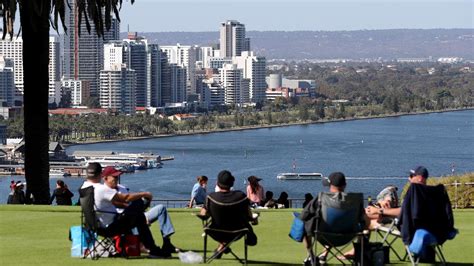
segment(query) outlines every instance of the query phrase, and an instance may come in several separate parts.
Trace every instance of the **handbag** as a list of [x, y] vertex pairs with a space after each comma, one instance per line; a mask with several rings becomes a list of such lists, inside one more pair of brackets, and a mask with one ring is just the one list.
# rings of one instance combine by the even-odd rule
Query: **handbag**
[[293, 222], [290, 229], [289, 236], [289, 237], [298, 242], [302, 242], [304, 234], [304, 221], [301, 220], [299, 216], [300, 216], [300, 214], [295, 212], [293, 214], [294, 217]]
[[117, 253], [122, 255], [126, 257], [139, 256], [141, 255], [140, 244], [140, 240], [138, 235], [125, 235], [123, 236], [116, 236], [114, 237], [115, 243], [115, 248]]

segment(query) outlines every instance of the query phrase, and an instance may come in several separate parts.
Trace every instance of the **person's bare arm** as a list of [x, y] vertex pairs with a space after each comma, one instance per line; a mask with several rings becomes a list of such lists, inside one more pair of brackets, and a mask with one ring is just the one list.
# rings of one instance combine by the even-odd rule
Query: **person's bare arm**
[[129, 194], [116, 193], [112, 200], [112, 204], [113, 204], [118, 207], [121, 207], [117, 205], [119, 205], [137, 200], [143, 198], [145, 198], [151, 201], [152, 199], [153, 198], [151, 193], [149, 192], [138, 192], [134, 193], [127, 193]]
[[397, 217], [399, 216], [401, 212], [401, 208], [400, 207], [396, 208], [379, 208], [371, 206], [368, 206], [366, 209], [366, 213], [368, 217], [380, 215], [390, 217]]

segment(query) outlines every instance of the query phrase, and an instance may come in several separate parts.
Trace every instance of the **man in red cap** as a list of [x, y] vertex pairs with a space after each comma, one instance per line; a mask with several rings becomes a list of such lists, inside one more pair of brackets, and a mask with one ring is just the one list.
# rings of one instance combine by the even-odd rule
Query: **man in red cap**
[[[148, 225], [150, 225], [156, 221], [158, 221], [159, 226], [163, 239], [163, 244], [161, 248], [162, 252], [167, 254], [176, 253], [181, 251], [173, 245], [171, 241], [171, 237], [175, 232], [175, 230], [170, 217], [168, 213], [167, 208], [163, 204], [159, 204], [144, 212]], [[111, 166], [104, 168], [103, 174], [104, 184], [108, 187], [116, 190], [122, 194], [129, 194], [129, 189], [119, 183], [119, 177], [121, 173]], [[118, 213], [123, 213], [125, 209], [130, 207], [130, 204], [117, 202], [115, 206]], [[139, 199], [137, 203], [131, 203], [140, 206], [137, 211], [144, 211], [145, 207]], [[104, 174], [108, 172], [113, 174]], [[122, 207], [117, 206], [122, 204]]]
[[[114, 189], [100, 183], [101, 177], [117, 177], [122, 173], [112, 167], [106, 167], [103, 171], [99, 163], [89, 163], [87, 170], [87, 179], [80, 189], [86, 188], [90, 186], [94, 186], [94, 204], [101, 227], [105, 229], [109, 235], [118, 235], [129, 232], [134, 228], [138, 229], [140, 240], [149, 251], [150, 257], [160, 258], [170, 257], [170, 254], [162, 251], [155, 243], [143, 212], [144, 206], [142, 201], [141, 207], [139, 203], [142, 198], [151, 201], [153, 195], [149, 192], [142, 192], [123, 194]], [[125, 211], [117, 215], [116, 208], [121, 208], [125, 207]]]

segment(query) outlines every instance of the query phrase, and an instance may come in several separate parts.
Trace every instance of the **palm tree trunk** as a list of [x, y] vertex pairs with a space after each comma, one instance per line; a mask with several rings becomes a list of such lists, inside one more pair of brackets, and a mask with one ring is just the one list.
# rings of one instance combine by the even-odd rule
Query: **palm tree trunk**
[[49, 161], [48, 152], [49, 146], [48, 141], [49, 137], [48, 130], [48, 75], [49, 53], [49, 17], [51, 6], [51, 0], [37, 0], [33, 1], [22, 1], [20, 9], [23, 43], [24, 94], [24, 122], [25, 144], [25, 173], [27, 184], [27, 195], [33, 195], [33, 204], [49, 204], [50, 191], [49, 188]]

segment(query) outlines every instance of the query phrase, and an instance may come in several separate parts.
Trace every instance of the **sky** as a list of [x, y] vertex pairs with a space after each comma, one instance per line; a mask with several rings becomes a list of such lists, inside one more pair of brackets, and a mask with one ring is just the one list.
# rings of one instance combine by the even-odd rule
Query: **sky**
[[342, 30], [404, 29], [463, 28], [474, 28], [474, 0], [307, 0], [136, 0], [132, 6], [129, 0], [125, 0], [121, 12], [121, 31], [125, 32], [129, 26], [130, 31], [146, 32], [181, 31], [218, 31], [219, 23], [229, 19], [237, 20], [245, 24], [247, 30], [271, 31], [278, 30], [290, 31], [301, 30], [323, 30], [327, 31]]

